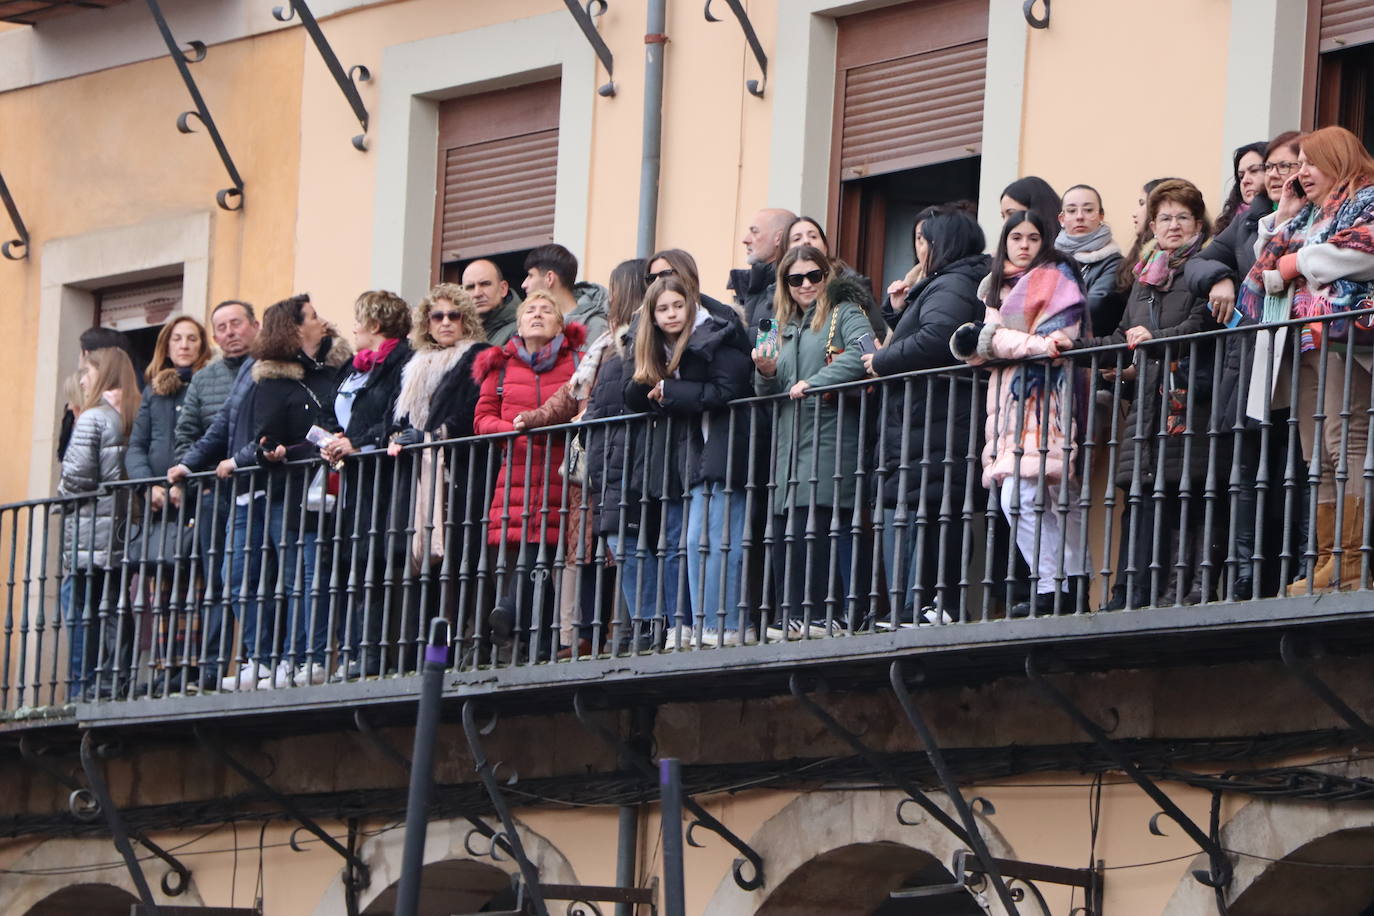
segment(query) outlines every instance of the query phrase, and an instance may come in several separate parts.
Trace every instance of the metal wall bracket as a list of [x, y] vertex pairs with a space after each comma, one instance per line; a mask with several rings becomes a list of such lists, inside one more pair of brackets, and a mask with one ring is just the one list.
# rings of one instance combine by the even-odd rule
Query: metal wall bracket
[[598, 94], [603, 97], [614, 97], [617, 91], [613, 78], [613, 54], [595, 26], [594, 18], [604, 15], [608, 7], [607, 0], [587, 0], [585, 7], [577, 0], [564, 0], [566, 6], [607, 73], [608, 81], [597, 89]]
[[[547, 905], [539, 888], [538, 871], [525, 852], [508, 805], [496, 776], [496, 768], [489, 762], [481, 738], [495, 729], [497, 719], [494, 715], [484, 727], [477, 724], [477, 709], [474, 700], [466, 700], [462, 709], [463, 729], [470, 749], [473, 755], [475, 768], [503, 826], [503, 836], [506, 846], [514, 857], [530, 896], [529, 903], [535, 916], [548, 916]], [[514, 782], [518, 777], [513, 775], [510, 782]]]
[[[879, 753], [863, 743], [858, 736], [848, 730], [809, 696], [799, 675], [793, 674], [789, 682], [790, 691], [806, 711], [823, 724], [827, 731], [847, 744], [881, 776], [890, 784], [899, 789], [909, 797], [897, 806], [896, 816], [899, 823], [908, 826], [917, 823], [904, 817], [903, 809], [908, 802], [914, 803], [964, 845], [973, 846], [972, 841], [964, 826], [954, 819], [913, 782], [900, 774], [887, 763]], [[818, 678], [815, 683], [818, 692], [826, 693], [826, 684]]]
[[[1103, 867], [1100, 860], [1093, 869], [1073, 869], [999, 858], [994, 860], [1001, 874], [1007, 879], [1014, 901], [1020, 903], [1031, 896], [1045, 916], [1050, 916], [1051, 910], [1035, 884], [1044, 883], [1080, 888], [1084, 891], [1085, 904], [1072, 910], [1069, 916], [1102, 916]], [[956, 880], [946, 884], [928, 885], [899, 889], [890, 893], [892, 899], [916, 899], [979, 891], [979, 879], [988, 877], [975, 857], [966, 849], [954, 852], [950, 869]]]
[[207, 52], [205, 44], [197, 41], [190, 42], [191, 53], [184, 52], [173, 35], [157, 0], [145, 0], [148, 6], [170, 55], [178, 70], [195, 106], [194, 110], [184, 112], [177, 118], [177, 129], [184, 134], [194, 132], [188, 120], [194, 116], [208, 132], [233, 186], [217, 191], [216, 200], [219, 207], [228, 211], [240, 210], [243, 205], [244, 183], [230, 155], [205, 101], [189, 69], [189, 65], [203, 60]]
[[935, 771], [961, 820], [982, 872], [987, 876], [1007, 913], [1017, 916], [1018, 910], [995, 859], [991, 855], [974, 814], [955, 779], [933, 734], [910, 694], [906, 680], [906, 673], [900, 660], [893, 660], [889, 671], [891, 687], [910, 724], [916, 732]]
[[[699, 848], [703, 845], [694, 839], [694, 830], [700, 826], [718, 835], [738, 851], [741, 856], [732, 863], [732, 875], [737, 886], [746, 891], [756, 890], [764, 884], [764, 860], [758, 852], [714, 817], [689, 795], [684, 794], [682, 806], [695, 818], [686, 831], [686, 839], [689, 845]], [[650, 782], [658, 785], [659, 773], [657, 764], [618, 736], [605, 728], [591, 718], [592, 705], [590, 695], [583, 688], [574, 693], [573, 705], [576, 716], [585, 728], [608, 746], [615, 750]]]
[[[232, 770], [299, 824], [342, 858], [346, 864], [344, 883], [348, 916], [356, 916], [358, 892], [370, 886], [370, 869], [352, 848], [355, 832], [350, 824], [350, 847], [342, 845], [313, 819], [304, 813], [291, 798], [270, 786], [262, 777], [232, 756], [207, 732], [197, 726], [193, 732], [207, 752]], [[292, 848], [299, 850], [293, 833], [291, 840]]]
[[[3, 203], [18, 237], [0, 244], [0, 255], [10, 260], [22, 260], [27, 258], [29, 254], [29, 233], [10, 192], [2, 174], [0, 174], [0, 199]], [[21, 253], [15, 254], [16, 248], [22, 249]]]
[[[460, 809], [457, 813], [474, 827], [465, 843], [469, 854], [495, 858], [495, 849], [499, 848], [514, 857], [514, 853], [502, 835], [478, 815], [472, 812]], [[375, 730], [361, 709], [354, 712], [354, 724], [367, 741], [372, 745], [386, 758], [398, 766], [408, 777], [411, 769], [411, 760]], [[481, 834], [488, 842], [488, 850], [482, 851], [472, 845], [470, 838], [472, 833]]]
[[1311, 670], [1308, 661], [1311, 656], [1323, 654], [1323, 647], [1314, 639], [1297, 637], [1290, 633], [1282, 635], [1280, 646], [1280, 655], [1284, 664], [1297, 679], [1315, 696], [1340, 716], [1364, 741], [1374, 744], [1374, 728], [1339, 697], [1337, 693]]
[[[760, 98], [764, 97], [767, 80], [767, 57], [750, 19], [740, 0], [724, 0], [739, 22], [747, 42], [760, 69], [761, 79], [750, 79], [746, 81], [746, 87], [749, 93]], [[705, 19], [709, 22], [723, 21], [711, 13], [712, 0], [706, 0], [704, 10]]]
[[[118, 809], [109, 793], [102, 765], [96, 760], [97, 752], [91, 732], [87, 731], [83, 734], [80, 750], [81, 763], [90, 787], [89, 792], [94, 800], [94, 813], [104, 816], [115, 846], [122, 858], [143, 904], [151, 913], [156, 914], [158, 909], [145, 875], [130, 842], [131, 837], [171, 868], [161, 879], [160, 886], [168, 897], [178, 896], [186, 890], [191, 880], [191, 871], [158, 845], [150, 841], [141, 833], [128, 830]], [[73, 813], [83, 820], [94, 819], [86, 814], [77, 814], [76, 799], [78, 793], [74, 791], [71, 800]]]
[[[1167, 794], [1129, 758], [1123, 749], [1111, 741], [1106, 732], [1066, 696], [1045, 678], [1045, 672], [1052, 657], [1033, 651], [1027, 655], [1025, 666], [1030, 683], [1070, 718], [1148, 796], [1161, 808], [1161, 812], [1179, 825], [1209, 858], [1209, 870], [1194, 870], [1192, 875], [1198, 882], [1219, 892], [1230, 885], [1233, 869], [1229, 857], [1215, 836], [1203, 830], [1169, 798]], [[1151, 821], [1152, 830], [1158, 832], [1157, 815]]]
[[305, 0], [289, 0], [289, 6], [273, 8], [272, 15], [277, 21], [288, 22], [297, 14], [331, 75], [347, 100], [364, 133], [352, 137], [352, 145], [361, 152], [367, 151], [366, 134], [369, 124], [369, 116], [354, 81], [367, 82], [371, 80], [371, 73], [365, 65], [356, 65], [345, 71]]
[[1036, 0], [1025, 0], [1023, 7], [1023, 14], [1029, 26], [1035, 29], [1048, 29], [1050, 24], [1051, 0], [1040, 0], [1043, 8], [1043, 16], [1035, 16], [1034, 7]]

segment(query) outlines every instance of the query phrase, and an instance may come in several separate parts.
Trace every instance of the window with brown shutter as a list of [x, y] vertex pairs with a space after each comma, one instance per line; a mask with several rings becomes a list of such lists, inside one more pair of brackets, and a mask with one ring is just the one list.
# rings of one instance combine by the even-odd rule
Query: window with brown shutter
[[929, 204], [977, 196], [978, 158], [981, 152], [987, 44], [988, 0], [922, 0], [838, 18], [830, 222], [840, 256], [874, 281], [875, 293], [911, 266], [910, 233], [916, 211]]
[[1309, 122], [1318, 127], [1337, 125], [1345, 127], [1360, 137], [1367, 147], [1374, 146], [1374, 3], [1369, 0], [1312, 0], [1309, 9], [1309, 87], [1315, 83], [1315, 105], [1309, 104]]
[[440, 104], [437, 194], [433, 266], [434, 278], [456, 279], [454, 267], [480, 257], [508, 260], [499, 256], [518, 253], [553, 240], [558, 143], [559, 81], [555, 79], [445, 101]]

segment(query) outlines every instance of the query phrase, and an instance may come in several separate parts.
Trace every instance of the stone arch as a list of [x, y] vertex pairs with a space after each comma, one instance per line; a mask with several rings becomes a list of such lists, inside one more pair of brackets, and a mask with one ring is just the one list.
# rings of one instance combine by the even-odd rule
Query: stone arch
[[126, 916], [132, 904], [138, 903], [138, 898], [125, 891], [103, 883], [82, 883], [68, 886], [44, 898], [27, 911], [26, 916]]
[[[1230, 916], [1274, 916], [1297, 913], [1313, 916], [1359, 916], [1374, 900], [1374, 820], [1367, 805], [1254, 798], [1221, 828], [1222, 846], [1250, 854], [1232, 857], [1235, 873], [1226, 895]], [[1192, 871], [1207, 868], [1206, 856], [1199, 856], [1188, 865], [1162, 916], [1182, 916], [1215, 911], [1215, 893], [1192, 878]], [[1347, 865], [1351, 867], [1311, 869], [1302, 862]], [[1365, 764], [1345, 775], [1365, 775]]]
[[[19, 879], [17, 887], [7, 892], [0, 906], [0, 916], [26, 916], [35, 906], [72, 886], [83, 877], [99, 876], [98, 883], [124, 892], [137, 901], [137, 891], [122, 862], [115, 868], [110, 868], [108, 863], [119, 862], [119, 855], [110, 840], [91, 838], [54, 838], [39, 843], [7, 867], [13, 871], [39, 871], [61, 867], [65, 874], [28, 875]], [[165, 868], [159, 861], [143, 862], [145, 875], [158, 903], [169, 905], [205, 905], [194, 881], [194, 867], [190, 883], [180, 896], [172, 898], [162, 894], [159, 884]], [[84, 873], [79, 870], [84, 866], [92, 870]]]
[[[467, 839], [472, 827], [465, 819], [430, 821], [426, 834], [424, 862], [428, 868], [440, 863], [455, 863], [448, 868], [450, 876], [482, 883], [490, 881], [497, 868], [507, 876], [519, 872], [516, 863], [504, 854], [498, 860], [471, 854], [467, 848]], [[372, 871], [370, 887], [359, 896], [358, 905], [362, 911], [392, 888], [400, 879], [404, 842], [404, 829], [395, 829], [370, 839], [361, 846], [360, 855]], [[545, 883], [577, 884], [576, 874], [564, 854], [549, 841], [516, 820], [517, 832], [527, 854]], [[335, 916], [346, 911], [343, 886], [343, 868], [339, 872], [314, 910], [314, 916]], [[474, 849], [486, 845], [479, 835], [473, 838]]]
[[[830, 869], [863, 861], [864, 867], [874, 871], [864, 877], [878, 884], [889, 880], [890, 886], [921, 869], [946, 868], [961, 845], [955, 837], [913, 805], [905, 805], [904, 814], [918, 822], [908, 827], [895, 820], [896, 805], [906, 796], [899, 791], [812, 791], [799, 796], [761, 826], [747, 841], [765, 861], [765, 884], [755, 891], [740, 890], [729, 873], [722, 879], [705, 911], [713, 916], [754, 916], [772, 902], [781, 914], [796, 881], [804, 880], [805, 869]], [[981, 818], [982, 832], [994, 856], [1014, 859], [1013, 850], [993, 825]], [[996, 899], [988, 901], [994, 916], [1003, 912]], [[890, 888], [880, 885], [875, 900], [880, 902]], [[953, 817], [953, 810], [946, 800], [935, 799]], [[840, 913], [826, 906], [813, 912]]]

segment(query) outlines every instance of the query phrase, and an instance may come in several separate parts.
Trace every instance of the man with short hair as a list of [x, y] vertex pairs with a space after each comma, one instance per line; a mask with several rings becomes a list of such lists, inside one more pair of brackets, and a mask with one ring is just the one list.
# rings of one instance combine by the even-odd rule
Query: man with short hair
[[557, 304], [564, 317], [564, 324], [578, 322], [587, 328], [586, 341], [579, 350], [583, 351], [609, 329], [609, 298], [607, 290], [601, 285], [586, 281], [576, 282], [578, 259], [564, 246], [555, 243], [534, 248], [527, 256], [524, 263], [527, 275], [521, 286], [527, 296], [537, 290], [547, 291]]
[[260, 329], [251, 304], [237, 300], [227, 300], [218, 304], [211, 314], [211, 333], [222, 355], [195, 374], [188, 385], [183, 405], [179, 411], [175, 430], [176, 454], [179, 459], [208, 429], [224, 403]]
[[472, 298], [482, 322], [487, 341], [495, 346], [502, 346], [515, 334], [517, 323], [517, 309], [522, 299], [510, 286], [495, 263], [486, 259], [477, 259], [467, 265], [462, 274], [462, 287]]
[[759, 319], [771, 317], [773, 309], [772, 299], [776, 281], [776, 267], [787, 248], [784, 237], [788, 226], [797, 217], [790, 211], [779, 208], [765, 208], [754, 214], [741, 241], [746, 250], [749, 268], [730, 271], [727, 287], [733, 292], [736, 302], [743, 308], [747, 324], [752, 332], [757, 330]]

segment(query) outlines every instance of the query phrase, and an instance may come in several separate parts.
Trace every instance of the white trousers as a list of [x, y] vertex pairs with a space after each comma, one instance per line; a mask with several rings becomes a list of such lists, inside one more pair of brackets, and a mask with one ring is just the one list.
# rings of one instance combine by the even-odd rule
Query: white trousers
[[1046, 481], [1041, 505], [1037, 507], [1038, 480], [1010, 477], [1003, 481], [1000, 492], [1001, 507], [1014, 532], [1019, 550], [1038, 579], [1036, 590], [1039, 594], [1052, 593], [1056, 586], [1056, 578], [1087, 575], [1087, 561], [1083, 554], [1083, 519], [1072, 493], [1064, 513], [1060, 511], [1061, 484]]

